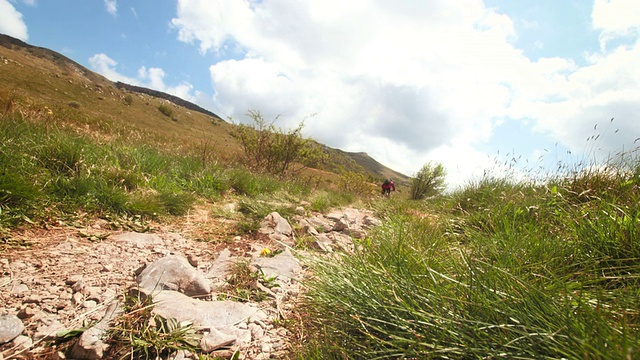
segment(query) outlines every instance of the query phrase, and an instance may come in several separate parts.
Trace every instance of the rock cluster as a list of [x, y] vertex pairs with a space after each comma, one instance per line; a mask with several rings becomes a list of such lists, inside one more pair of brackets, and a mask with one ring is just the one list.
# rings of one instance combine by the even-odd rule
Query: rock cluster
[[[287, 338], [291, 335], [280, 321], [293, 307], [302, 289], [300, 280], [304, 277], [304, 267], [296, 253], [300, 252], [300, 239], [305, 239], [310, 247], [323, 252], [354, 251], [353, 238], [364, 238], [367, 229], [380, 223], [368, 211], [343, 208], [325, 215], [317, 214], [307, 217], [296, 214], [293, 227], [275, 211], [265, 218], [260, 229], [260, 240], [236, 238], [221, 248], [214, 248], [211, 244], [187, 240], [179, 234], [164, 231], [152, 234], [131, 232], [113, 233], [96, 242], [67, 231], [51, 236], [42, 248], [21, 250], [3, 254], [0, 263], [0, 358], [47, 352], [55, 336], [86, 326], [91, 326], [75, 339], [68, 356], [77, 359], [101, 359], [109, 352], [109, 345], [102, 341], [109, 327], [123, 312], [124, 294], [135, 290], [141, 296], [150, 297], [154, 304], [153, 313], [165, 319], [173, 319], [180, 324], [190, 324], [198, 331], [201, 351], [222, 357], [231, 357], [236, 351], [240, 359], [281, 358], [289, 349]], [[252, 270], [261, 274], [263, 280], [255, 285], [266, 294], [267, 300], [259, 302], [240, 302], [227, 299], [218, 300], [239, 262], [245, 262]], [[177, 352], [171, 355], [173, 359], [198, 358], [195, 354]], [[103, 231], [107, 227], [98, 220], [92, 230]], [[57, 352], [56, 357], [65, 358], [64, 354]]]

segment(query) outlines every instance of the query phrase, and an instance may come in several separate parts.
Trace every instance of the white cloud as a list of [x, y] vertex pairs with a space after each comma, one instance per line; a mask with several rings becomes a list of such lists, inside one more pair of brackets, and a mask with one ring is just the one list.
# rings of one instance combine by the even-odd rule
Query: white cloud
[[27, 41], [29, 37], [27, 27], [23, 19], [23, 15], [15, 9], [13, 5], [6, 0], [0, 0], [0, 33], [2, 33], [19, 39], [23, 41]]
[[117, 63], [116, 61], [112, 59], [104, 53], [100, 53], [93, 56], [89, 59], [89, 63], [92, 70], [104, 76], [113, 81], [119, 81], [135, 85], [139, 84], [136, 79], [130, 78], [120, 74], [116, 69]]
[[195, 101], [196, 97], [192, 95], [193, 87], [191, 84], [184, 82], [175, 86], [170, 86], [165, 84], [164, 80], [166, 73], [160, 68], [150, 68], [142, 67], [138, 69], [136, 78], [127, 77], [118, 72], [117, 67], [117, 62], [105, 54], [101, 53], [93, 56], [89, 59], [89, 63], [92, 70], [106, 77], [112, 81], [118, 81], [133, 85], [145, 87], [164, 92], [177, 96], [188, 101]]
[[594, 4], [592, 14], [592, 22], [594, 28], [602, 31], [600, 38], [600, 45], [603, 50], [606, 50], [609, 42], [622, 37], [630, 37], [637, 38], [640, 33], [640, 2], [633, 0], [594, 0]]
[[614, 32], [623, 33], [632, 28], [636, 28], [640, 27], [640, 2], [633, 0], [595, 0], [592, 13], [593, 25], [596, 29], [600, 29], [606, 32]]
[[104, 0], [106, 11], [113, 16], [117, 16], [117, 0]]
[[290, 127], [311, 114], [318, 114], [307, 121], [305, 131], [323, 143], [351, 151], [365, 151], [383, 163], [412, 175], [430, 158], [429, 152], [447, 145], [451, 151], [437, 153], [444, 158], [432, 159], [443, 163], [456, 156], [467, 156], [470, 147], [460, 151], [453, 143], [477, 144], [489, 140], [495, 118], [504, 115], [504, 103], [509, 100], [509, 89], [504, 83], [510, 75], [520, 73], [518, 66], [527, 66], [527, 60], [508, 43], [516, 35], [510, 18], [485, 10], [481, 1], [473, 0], [453, 3], [448, 1], [373, 1], [352, 1], [335, 4], [329, 1], [290, 2], [281, 0], [251, 1], [216, 0], [217, 1], [178, 1], [178, 13], [172, 23], [181, 41], [197, 45], [202, 52], [210, 51], [223, 56], [232, 56], [241, 59], [221, 61], [210, 67], [216, 107], [238, 120], [249, 109], [260, 110], [268, 119], [282, 113], [281, 124]]
[[[494, 127], [509, 118], [528, 122], [536, 133], [575, 151], [585, 150], [585, 139], [593, 133], [593, 126], [615, 117], [610, 134], [601, 137], [598, 144], [609, 151], [639, 136], [640, 93], [636, 90], [640, 80], [638, 33], [640, 2], [633, 0], [594, 0], [593, 27], [601, 32], [602, 47], [599, 52], [586, 55], [587, 65], [582, 67], [570, 59], [555, 57], [530, 60], [512, 44], [517, 35], [511, 18], [486, 8], [480, 0], [449, 1], [441, 0], [426, 1], [404, 0], [394, 2], [355, 0], [347, 2], [320, 0], [293, 2], [282, 0], [178, 0], [177, 16], [171, 21], [179, 40], [197, 46], [203, 54], [210, 52], [227, 59], [210, 66], [215, 108], [236, 119], [242, 119], [247, 110], [260, 110], [268, 120], [282, 114], [279, 126], [293, 126], [311, 114], [318, 114], [306, 122], [305, 132], [324, 143], [350, 151], [365, 151], [384, 164], [410, 175], [428, 161], [441, 162], [447, 167], [451, 184], [492, 165], [494, 160], [478, 149], [493, 140]], [[625, 46], [611, 46], [623, 36]], [[534, 28], [538, 25], [533, 19], [528, 25]]]

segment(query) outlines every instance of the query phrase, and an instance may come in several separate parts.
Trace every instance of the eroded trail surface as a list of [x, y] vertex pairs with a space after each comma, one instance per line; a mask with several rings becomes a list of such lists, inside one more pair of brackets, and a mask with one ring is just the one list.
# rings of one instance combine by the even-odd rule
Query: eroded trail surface
[[[174, 226], [152, 225], [147, 231], [111, 230], [112, 225], [104, 220], [97, 220], [85, 228], [63, 226], [23, 233], [15, 238], [31, 245], [5, 249], [0, 255], [0, 359], [19, 358], [82, 358], [89, 359], [112, 358], [116, 346], [103, 342], [108, 329], [118, 325], [127, 293], [139, 299], [150, 295], [155, 304], [154, 313], [184, 324], [192, 324], [201, 354], [229, 358], [236, 353], [240, 359], [286, 358], [290, 351], [290, 330], [282, 326], [290, 315], [303, 290], [306, 269], [305, 258], [336, 252], [351, 252], [354, 248], [353, 238], [364, 238], [367, 230], [380, 223], [370, 212], [347, 207], [327, 214], [311, 213], [301, 209], [291, 224], [275, 212], [267, 216], [257, 234], [250, 236], [223, 235], [216, 241], [195, 241], [193, 229], [183, 224]], [[90, 328], [62, 345], [55, 345], [55, 339], [67, 331], [84, 327]], [[198, 359], [197, 354], [175, 350], [165, 357], [172, 359]], [[251, 282], [249, 287], [240, 281], [245, 269]], [[212, 219], [197, 219], [198, 224]]]

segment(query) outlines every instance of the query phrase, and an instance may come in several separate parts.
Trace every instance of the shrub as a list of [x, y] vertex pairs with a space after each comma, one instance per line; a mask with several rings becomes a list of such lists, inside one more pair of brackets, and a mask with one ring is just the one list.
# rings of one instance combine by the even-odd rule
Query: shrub
[[123, 100], [124, 104], [128, 106], [133, 104], [134, 99], [132, 95], [130, 94], [126, 94], [123, 98]]
[[411, 180], [411, 200], [420, 200], [429, 197], [441, 194], [444, 189], [446, 172], [442, 164], [435, 164], [429, 163], [424, 165], [421, 169]]
[[320, 161], [322, 150], [302, 137], [302, 130], [305, 122], [300, 123], [298, 127], [288, 132], [276, 128], [272, 123], [268, 125], [259, 111], [249, 111], [248, 115], [253, 119], [253, 125], [238, 124], [233, 134], [242, 144], [247, 164], [254, 169], [285, 177], [295, 163], [314, 163]]
[[68, 103], [68, 106], [72, 108], [77, 109], [81, 108], [81, 104], [80, 103], [75, 101], [72, 101]]
[[174, 112], [170, 105], [163, 103], [158, 106], [158, 110], [164, 115], [172, 119]]
[[340, 182], [340, 189], [346, 192], [358, 195], [371, 195], [375, 190], [372, 186], [368, 179], [366, 175], [362, 173], [352, 172], [346, 172], [341, 175]]

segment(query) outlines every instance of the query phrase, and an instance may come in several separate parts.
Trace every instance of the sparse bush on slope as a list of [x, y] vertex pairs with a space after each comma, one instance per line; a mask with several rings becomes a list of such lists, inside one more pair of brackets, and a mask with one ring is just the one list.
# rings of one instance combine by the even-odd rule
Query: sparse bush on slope
[[423, 166], [411, 180], [410, 193], [410, 198], [413, 200], [421, 200], [425, 198], [439, 195], [445, 190], [445, 180], [446, 172], [442, 164], [436, 164], [428, 163]]
[[249, 111], [249, 115], [253, 121], [253, 125], [238, 124], [233, 134], [240, 142], [244, 150], [246, 164], [252, 169], [283, 177], [299, 170], [293, 168], [295, 164], [303, 164], [310, 163], [317, 165], [322, 162], [324, 157], [322, 150], [307, 139], [302, 137], [303, 122], [296, 128], [287, 132], [281, 129], [277, 129], [272, 123], [268, 124], [259, 111]]

